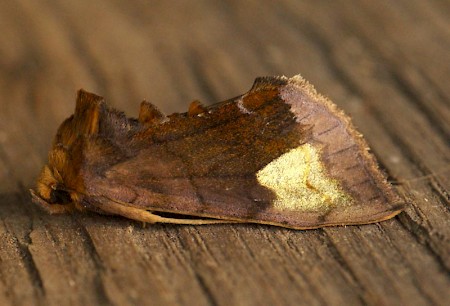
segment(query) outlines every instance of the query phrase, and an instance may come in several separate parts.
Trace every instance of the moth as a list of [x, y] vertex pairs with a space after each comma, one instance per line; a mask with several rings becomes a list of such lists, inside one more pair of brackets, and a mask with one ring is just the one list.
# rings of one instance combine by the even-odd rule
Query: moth
[[402, 211], [404, 203], [387, 182], [361, 134], [356, 131], [349, 118], [330, 101], [316, 92], [312, 85], [298, 75], [291, 78], [281, 77], [262, 77], [256, 79], [252, 88], [243, 95], [206, 107], [196, 101], [191, 103], [187, 112], [165, 116], [152, 104], [145, 101], [141, 103], [139, 117], [135, 120], [108, 106], [102, 97], [80, 90], [77, 97], [75, 113], [63, 122], [58, 130], [45, 165], [31, 194], [34, 202], [52, 214], [80, 211], [87, 211], [120, 216], [148, 223], [202, 224], [244, 222], [267, 224], [296, 229], [308, 229], [339, 225], [365, 224], [387, 220]]

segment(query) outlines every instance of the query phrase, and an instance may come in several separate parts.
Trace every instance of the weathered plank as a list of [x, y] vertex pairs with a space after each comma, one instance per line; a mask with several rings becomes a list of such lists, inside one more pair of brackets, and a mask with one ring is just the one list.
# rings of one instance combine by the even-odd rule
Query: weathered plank
[[[450, 71], [449, 5], [444, 1], [270, 1], [207, 1], [158, 3], [110, 1], [28, 1], [0, 2], [0, 26], [2, 30], [0, 49], [0, 224], [0, 305], [343, 305], [445, 305], [449, 298], [450, 276], [449, 177], [450, 91], [448, 86]], [[295, 231], [258, 225], [186, 226], [156, 225], [143, 228], [140, 224], [119, 218], [92, 215], [49, 216], [31, 204], [28, 193], [43, 162], [57, 125], [73, 111], [76, 89], [83, 88], [101, 94], [113, 105], [135, 116], [140, 101], [145, 98], [160, 106], [165, 112], [182, 111], [196, 98], [210, 104], [247, 91], [256, 76], [302, 74], [350, 114], [393, 180], [407, 182], [398, 187], [410, 204], [405, 212], [392, 220], [374, 225]], [[407, 181], [431, 174], [428, 178]]]

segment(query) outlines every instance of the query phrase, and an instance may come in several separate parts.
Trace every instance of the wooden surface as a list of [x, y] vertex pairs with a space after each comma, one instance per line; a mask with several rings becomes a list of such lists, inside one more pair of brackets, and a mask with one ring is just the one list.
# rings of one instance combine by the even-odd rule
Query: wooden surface
[[[449, 302], [450, 280], [449, 172], [450, 96], [450, 40], [449, 3], [443, 0], [355, 1], [194, 1], [58, 1], [0, 1], [0, 4], [0, 203], [0, 305], [443, 305]], [[120, 218], [92, 215], [49, 216], [31, 203], [28, 191], [45, 161], [48, 149], [58, 124], [73, 112], [76, 90], [82, 88], [104, 96], [114, 106], [136, 117], [139, 102], [144, 98], [156, 104], [167, 113], [186, 110], [188, 103], [196, 98], [210, 104], [248, 91], [256, 76], [301, 74], [350, 114], [393, 181], [408, 181], [397, 187], [410, 203], [405, 212], [392, 220], [372, 225], [297, 231], [259, 225], [187, 226], [159, 225], [143, 227], [138, 223]]]

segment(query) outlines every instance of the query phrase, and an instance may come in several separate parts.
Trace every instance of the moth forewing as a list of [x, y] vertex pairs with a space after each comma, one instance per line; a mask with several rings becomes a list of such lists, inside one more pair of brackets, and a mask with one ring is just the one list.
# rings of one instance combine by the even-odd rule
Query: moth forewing
[[[317, 93], [312, 86], [299, 76], [291, 78], [279, 77], [258, 78], [250, 91], [241, 96], [207, 107], [194, 100], [187, 113], [175, 114], [166, 117], [150, 103], [142, 102], [139, 120], [126, 118], [122, 113], [108, 107], [102, 98], [85, 92], [79, 92], [76, 113], [72, 120], [63, 124], [56, 139], [70, 151], [74, 145], [83, 158], [67, 160], [77, 165], [79, 181], [61, 179], [58, 184], [71, 192], [74, 204], [49, 203], [49, 195], [36, 191], [32, 199], [38, 203], [46, 202], [48, 207], [59, 205], [58, 210], [69, 207], [119, 215], [135, 220], [152, 223], [157, 222], [191, 224], [246, 222], [269, 224], [298, 229], [315, 228], [334, 225], [361, 224], [376, 222], [391, 218], [402, 210], [403, 204], [378, 168], [361, 135], [355, 130], [348, 117], [332, 103]], [[66, 170], [50, 161], [46, 167], [56, 173]], [[178, 213], [179, 218], [160, 217], [157, 212]], [[185, 215], [200, 217], [195, 220], [184, 218]]]

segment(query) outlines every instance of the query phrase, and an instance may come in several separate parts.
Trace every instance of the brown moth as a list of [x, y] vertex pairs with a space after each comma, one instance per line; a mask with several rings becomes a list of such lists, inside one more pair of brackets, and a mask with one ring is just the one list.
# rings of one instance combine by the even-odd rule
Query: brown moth
[[348, 117], [331, 102], [317, 93], [309, 83], [299, 76], [291, 77], [258, 77], [249, 92], [232, 99], [207, 107], [194, 100], [187, 113], [176, 113], [165, 117], [153, 104], [142, 102], [138, 119], [131, 119], [106, 104], [102, 97], [80, 90], [78, 94], [75, 113], [63, 122], [59, 128], [48, 158], [48, 164], [44, 166], [35, 190], [31, 190], [33, 201], [51, 213], [62, 213], [77, 210], [119, 215], [132, 219], [152, 223], [204, 224], [240, 222], [262, 223], [297, 229], [308, 229], [328, 226], [372, 223], [392, 218], [403, 209], [404, 204], [388, 183], [376, 163], [361, 135], [354, 129]]

